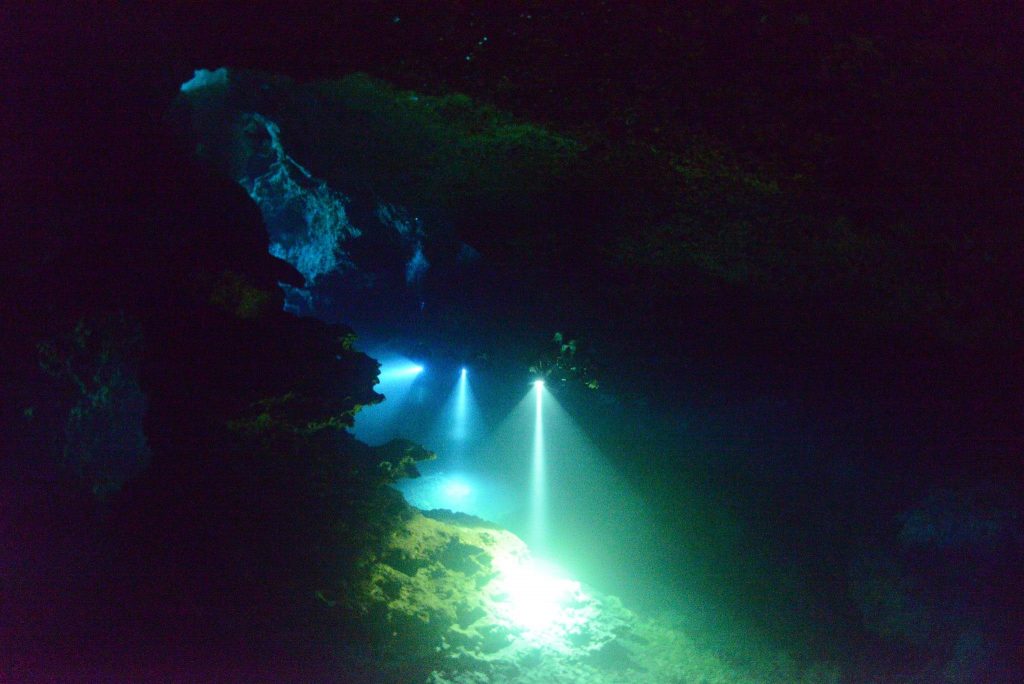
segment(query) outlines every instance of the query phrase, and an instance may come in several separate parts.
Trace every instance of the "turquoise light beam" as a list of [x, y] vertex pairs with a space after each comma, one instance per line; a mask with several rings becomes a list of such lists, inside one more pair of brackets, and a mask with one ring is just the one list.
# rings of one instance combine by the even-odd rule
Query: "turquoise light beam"
[[531, 486], [530, 517], [530, 542], [535, 551], [543, 550], [547, 534], [547, 493], [543, 414], [543, 404], [544, 384], [542, 380], [538, 380], [533, 384], [536, 395]]
[[453, 441], [462, 442], [467, 438], [468, 420], [469, 394], [468, 389], [468, 373], [466, 368], [462, 368], [456, 390], [452, 435]]

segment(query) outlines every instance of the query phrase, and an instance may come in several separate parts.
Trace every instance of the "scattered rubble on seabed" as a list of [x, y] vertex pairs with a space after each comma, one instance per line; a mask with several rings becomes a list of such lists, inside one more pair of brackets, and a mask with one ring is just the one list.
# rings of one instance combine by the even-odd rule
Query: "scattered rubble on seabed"
[[361, 610], [379, 620], [394, 658], [416, 657], [436, 664], [427, 684], [576, 684], [640, 684], [770, 682], [838, 682], [835, 670], [820, 664], [805, 670], [782, 654], [763, 666], [746, 667], [731, 663], [662, 620], [644, 617], [623, 606], [620, 600], [585, 587], [555, 567], [533, 557], [525, 543], [510, 532], [476, 521], [452, 518], [436, 512], [416, 513], [393, 534], [386, 548], [369, 564], [361, 596]]

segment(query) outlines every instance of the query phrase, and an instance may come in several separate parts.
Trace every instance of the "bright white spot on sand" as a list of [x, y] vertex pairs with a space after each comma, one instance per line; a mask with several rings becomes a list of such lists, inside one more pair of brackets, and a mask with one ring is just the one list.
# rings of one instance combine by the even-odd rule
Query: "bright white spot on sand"
[[492, 563], [498, 575], [488, 586], [496, 603], [499, 616], [520, 632], [521, 637], [534, 645], [556, 648], [569, 647], [565, 638], [577, 630], [591, 617], [587, 611], [579, 608], [589, 602], [578, 581], [570, 579], [558, 566], [531, 557], [513, 553], [499, 553], [494, 556]]

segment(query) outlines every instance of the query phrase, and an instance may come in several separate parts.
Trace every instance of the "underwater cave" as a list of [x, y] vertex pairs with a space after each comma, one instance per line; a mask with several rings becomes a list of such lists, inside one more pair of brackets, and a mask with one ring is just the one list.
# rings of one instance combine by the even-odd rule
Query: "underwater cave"
[[781, 7], [711, 3], [592, 3], [545, 7], [493, 2], [375, 3], [189, 9], [182, 5], [27, 7], [0, 26], [7, 57], [2, 225], [9, 240], [0, 265], [0, 682], [274, 681], [401, 684], [1008, 683], [1024, 678], [1024, 353], [1024, 244], [1020, 222], [1024, 104], [1014, 68], [1020, 9], [996, 6], [917, 11], [802, 2]]

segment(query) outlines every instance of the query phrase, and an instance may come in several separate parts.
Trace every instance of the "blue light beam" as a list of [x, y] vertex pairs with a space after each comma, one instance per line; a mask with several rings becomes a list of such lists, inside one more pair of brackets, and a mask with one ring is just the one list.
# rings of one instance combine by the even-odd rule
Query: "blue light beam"
[[380, 444], [392, 438], [397, 434], [398, 421], [409, 398], [410, 392], [417, 380], [425, 370], [423, 366], [401, 356], [381, 357], [381, 368], [375, 390], [386, 398], [382, 403], [362, 408], [356, 416], [353, 432], [357, 438], [369, 444]]
[[454, 416], [451, 435], [453, 440], [459, 442], [463, 442], [467, 439], [470, 396], [468, 381], [468, 373], [466, 368], [462, 368], [455, 393]]
[[431, 446], [438, 456], [438, 460], [447, 467], [461, 468], [468, 465], [467, 458], [474, 454], [477, 439], [481, 436], [481, 415], [469, 379], [468, 369], [464, 367], [459, 370], [456, 382], [436, 420], [430, 440]]

